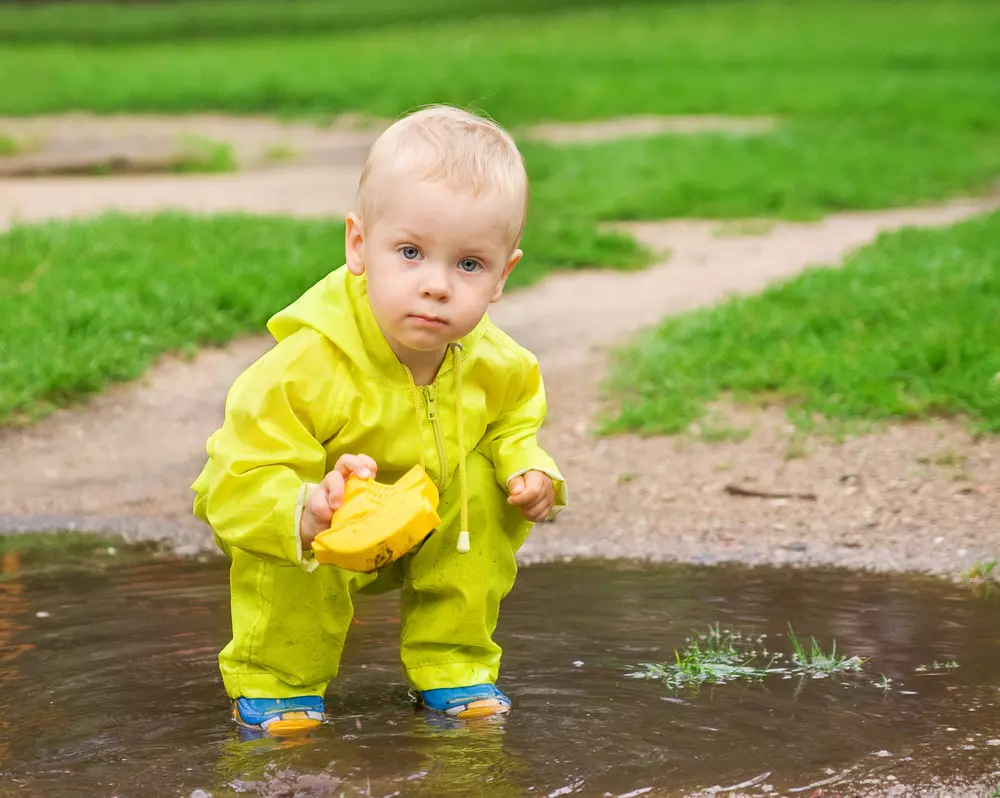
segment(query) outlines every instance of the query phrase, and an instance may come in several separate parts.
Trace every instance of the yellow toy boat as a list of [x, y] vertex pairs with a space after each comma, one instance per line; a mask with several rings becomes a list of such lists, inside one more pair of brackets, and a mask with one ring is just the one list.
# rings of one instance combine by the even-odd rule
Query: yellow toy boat
[[330, 528], [318, 534], [311, 545], [319, 563], [335, 565], [350, 571], [369, 573], [401, 557], [425, 539], [441, 523], [437, 511], [439, 500], [438, 489], [419, 465], [414, 467], [392, 486], [352, 476], [346, 481], [343, 505], [334, 513]]

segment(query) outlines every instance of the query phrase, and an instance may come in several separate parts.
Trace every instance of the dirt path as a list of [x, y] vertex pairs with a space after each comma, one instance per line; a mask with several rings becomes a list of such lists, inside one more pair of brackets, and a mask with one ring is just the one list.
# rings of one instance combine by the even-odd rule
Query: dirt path
[[[572, 487], [573, 510], [557, 523], [541, 528], [523, 552], [527, 560], [579, 555], [622, 556], [699, 561], [805, 562], [949, 572], [1000, 549], [1000, 441], [974, 441], [955, 423], [898, 426], [837, 446], [812, 441], [807, 457], [786, 459], [791, 435], [782, 413], [737, 411], [756, 431], [742, 443], [706, 444], [690, 438], [591, 438], [589, 426], [600, 406], [599, 385], [605, 370], [607, 348], [668, 314], [719, 301], [733, 292], [752, 292], [811, 266], [839, 264], [846, 254], [886, 231], [906, 225], [943, 225], [1000, 207], [998, 197], [919, 209], [837, 215], [815, 224], [777, 224], [762, 235], [720, 235], [716, 224], [684, 221], [627, 226], [635, 235], [671, 257], [643, 273], [590, 272], [556, 275], [534, 288], [509, 295], [496, 307], [495, 320], [538, 354], [547, 374], [552, 418], [543, 436], [566, 470]], [[29, 430], [0, 432], [0, 531], [69, 527], [116, 530], [139, 537], [166, 537], [185, 550], [211, 549], [208, 532], [190, 517], [188, 484], [202, 464], [204, 440], [219, 422], [224, 394], [235, 376], [270, 344], [267, 339], [252, 336], [222, 351], [203, 351], [193, 363], [167, 358], [138, 383], [114, 389], [82, 408], [62, 412]], [[303, 215], [339, 213], [348, 207], [356, 164], [347, 160], [325, 172], [295, 166], [216, 178], [149, 177], [106, 180], [10, 181], [18, 216], [36, 218], [92, 213], [110, 205], [134, 210], [160, 207], [165, 191], [176, 192], [187, 209], [273, 211]], [[756, 488], [815, 492], [817, 502], [732, 497], [723, 490], [730, 483]]]
[[[271, 118], [194, 114], [181, 116], [70, 114], [35, 118], [0, 118], [0, 134], [15, 142], [16, 153], [0, 157], [0, 230], [14, 223], [89, 216], [104, 211], [150, 212], [170, 209], [201, 213], [233, 211], [318, 217], [343, 214], [351, 208], [358, 176], [369, 146], [388, 123], [380, 119], [341, 117], [333, 125], [275, 120]], [[578, 124], [544, 124], [516, 131], [520, 137], [557, 144], [578, 143], [663, 134], [692, 135], [721, 131], [734, 136], [760, 135], [774, 129], [776, 121], [767, 117], [734, 118], [712, 115], [642, 116]], [[215, 174], [169, 174], [179, 159], [194, 152], [221, 146], [229, 153], [239, 172]], [[110, 179], [92, 177], [99, 169], [125, 173]]]

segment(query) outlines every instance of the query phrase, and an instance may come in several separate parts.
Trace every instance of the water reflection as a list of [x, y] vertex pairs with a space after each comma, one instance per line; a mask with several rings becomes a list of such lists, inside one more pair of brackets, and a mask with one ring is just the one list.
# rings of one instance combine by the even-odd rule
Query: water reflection
[[[0, 562], [0, 695], [10, 689], [10, 685], [21, 675], [17, 665], [20, 656], [34, 647], [31, 643], [14, 643], [14, 637], [26, 630], [26, 626], [16, 619], [26, 614], [27, 606], [24, 597], [24, 585], [19, 581], [20, 569], [20, 560], [19, 553], [15, 551], [5, 551]], [[8, 741], [11, 735], [11, 723], [4, 712], [0, 717], [0, 768], [9, 761], [11, 756]]]

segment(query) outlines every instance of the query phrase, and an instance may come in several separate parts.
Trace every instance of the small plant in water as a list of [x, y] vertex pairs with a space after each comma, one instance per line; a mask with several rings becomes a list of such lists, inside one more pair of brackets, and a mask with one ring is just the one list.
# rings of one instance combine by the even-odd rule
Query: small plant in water
[[754, 664], [758, 654], [752, 649], [752, 642], [745, 640], [741, 634], [721, 629], [717, 624], [709, 627], [708, 632], [687, 638], [684, 648], [674, 650], [674, 662], [642, 664], [641, 669], [626, 674], [632, 678], [659, 679], [674, 691], [683, 687], [696, 687], [704, 683], [721, 684], [737, 680], [758, 681], [769, 673], [773, 658], [763, 668]]
[[975, 583], [986, 581], [993, 578], [999, 561], [995, 558], [984, 560], [977, 560], [970, 568], [963, 572], [962, 577], [963, 581]]
[[822, 678], [838, 672], [855, 671], [860, 671], [864, 663], [863, 659], [857, 656], [851, 657], [838, 656], [836, 652], [836, 641], [833, 641], [830, 654], [826, 654], [813, 636], [810, 648], [807, 652], [796, 636], [790, 622], [788, 636], [793, 648], [792, 662], [794, 667], [789, 672], [799, 674], [810, 674], [815, 678]]
[[[789, 623], [788, 637], [793, 650], [790, 658], [780, 652], [769, 652], [764, 635], [754, 638], [726, 629], [714, 624], [704, 633], [694, 633], [686, 639], [684, 647], [674, 650], [672, 661], [660, 663], [643, 663], [625, 674], [630, 678], [662, 680], [670, 689], [696, 688], [703, 684], [723, 684], [734, 681], [759, 681], [770, 675], [782, 675], [786, 678], [799, 677], [799, 690], [804, 683], [805, 677], [824, 678], [836, 673], [859, 672], [867, 660], [860, 657], [837, 655], [835, 640], [828, 654], [812, 636], [808, 649], [802, 644]], [[881, 680], [870, 682], [884, 691], [891, 689], [892, 680], [883, 674]]]

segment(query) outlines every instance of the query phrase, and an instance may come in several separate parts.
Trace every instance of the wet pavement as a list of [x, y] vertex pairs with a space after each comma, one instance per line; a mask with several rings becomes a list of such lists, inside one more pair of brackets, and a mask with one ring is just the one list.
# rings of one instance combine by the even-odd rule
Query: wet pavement
[[[64, 796], [341, 796], [685, 795], [708, 787], [754, 782], [743, 790], [753, 795], [848, 795], [847, 784], [921, 782], [958, 776], [989, 779], [1000, 766], [1000, 599], [930, 578], [826, 571], [588, 563], [538, 565], [525, 568], [503, 608], [498, 639], [506, 651], [500, 685], [513, 697], [516, 711], [504, 718], [464, 723], [429, 717], [411, 707], [398, 659], [399, 607], [394, 595], [360, 597], [341, 676], [326, 697], [330, 723], [308, 737], [284, 740], [244, 738], [231, 724], [215, 658], [229, 637], [225, 561], [169, 559], [46, 573], [19, 573], [17, 555], [7, 554], [0, 583], [0, 795]], [[789, 621], [802, 640], [813, 634], [827, 650], [835, 638], [838, 653], [871, 658], [861, 673], [813, 679], [770, 677], [760, 684], [727, 684], [674, 693], [658, 682], [627, 678], [624, 673], [640, 663], [666, 660], [690, 634], [711, 624], [765, 639], [774, 650], [791, 652], [785, 634]], [[934, 662], [957, 661], [958, 669], [916, 670]], [[872, 684], [884, 674], [893, 681], [887, 691]], [[842, 782], [801, 789], [843, 775]]]

